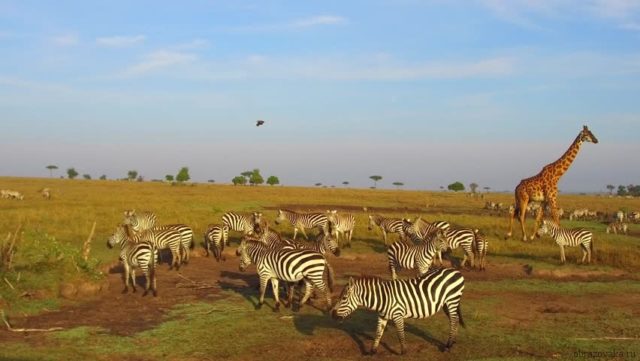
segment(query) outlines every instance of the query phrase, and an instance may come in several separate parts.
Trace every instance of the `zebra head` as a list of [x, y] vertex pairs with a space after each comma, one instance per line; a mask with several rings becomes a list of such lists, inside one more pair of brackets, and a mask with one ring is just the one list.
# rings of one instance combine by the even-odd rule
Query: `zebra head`
[[254, 226], [257, 225], [261, 225], [262, 221], [262, 216], [264, 215], [260, 212], [253, 212], [252, 217], [252, 219]]
[[549, 231], [549, 224], [547, 220], [543, 220], [542, 224], [541, 225], [538, 229], [535, 236], [540, 237], [548, 233]]
[[278, 214], [275, 220], [274, 219], [275, 224], [279, 225], [281, 222], [285, 221], [285, 216], [283, 211], [282, 210], [278, 210]]
[[403, 218], [402, 221], [402, 228], [404, 232], [410, 235], [414, 235], [416, 234], [415, 223], [408, 218]]
[[107, 245], [108, 248], [112, 248], [117, 245], [121, 244], [127, 240], [127, 236], [126, 231], [123, 225], [119, 225], [116, 229], [115, 233], [108, 238]]
[[433, 234], [432, 238], [432, 242], [436, 245], [436, 249], [441, 251], [445, 251], [450, 248], [448, 241], [445, 230], [439, 229]]
[[324, 243], [324, 247], [334, 254], [334, 255], [339, 257], [341, 252], [339, 246], [336, 236], [334, 226], [329, 228], [334, 230], [334, 232], [327, 233], [323, 234], [320, 235], [321, 239], [319, 240]]
[[247, 241], [243, 239], [240, 244], [236, 251], [236, 255], [241, 257], [239, 268], [240, 272], [244, 272], [248, 266], [252, 264], [251, 258], [248, 251], [248, 243]]
[[348, 283], [344, 288], [338, 300], [334, 306], [331, 313], [334, 319], [342, 320], [349, 316], [353, 311], [355, 311], [362, 302], [360, 300], [355, 290], [355, 280], [351, 276]]
[[580, 134], [580, 141], [585, 142], [591, 142], [595, 144], [599, 143], [598, 142], [597, 138], [596, 138], [586, 125], [582, 127], [584, 128], [583, 129]]

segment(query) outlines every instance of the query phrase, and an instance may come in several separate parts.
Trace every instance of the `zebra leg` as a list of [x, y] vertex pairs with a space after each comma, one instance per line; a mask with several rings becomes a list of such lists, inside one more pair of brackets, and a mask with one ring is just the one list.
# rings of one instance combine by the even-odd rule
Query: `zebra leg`
[[302, 227], [300, 228], [300, 232], [301, 232], [305, 239], [306, 240], [308, 240], [308, 237], [305, 231], [305, 229], [306, 228]]
[[445, 313], [449, 319], [450, 327], [450, 331], [448, 340], [444, 348], [444, 352], [448, 352], [456, 341], [455, 341], [457, 334], [458, 325], [459, 321], [459, 314], [458, 305], [453, 305], [445, 304], [444, 309]]
[[401, 346], [401, 352], [400, 350], [401, 355], [405, 354], [406, 352], [405, 334], [404, 329], [404, 318], [401, 316], [396, 316], [396, 318], [394, 318], [394, 321], [397, 331]]
[[123, 262], [124, 270], [124, 278], [125, 286], [122, 292], [123, 294], [128, 292], [128, 287], [130, 280], [130, 268], [127, 262]]
[[348, 233], [348, 247], [351, 248], [351, 242], [353, 233], [353, 229], [351, 229]]
[[561, 245], [560, 247], [561, 255], [561, 263], [564, 264], [566, 262], [564, 246]]
[[378, 317], [378, 321], [376, 333], [376, 337], [372, 346], [370, 354], [375, 354], [377, 353], [377, 349], [387, 324], [388, 320], [384, 318], [380, 317]]
[[279, 280], [276, 278], [272, 278], [271, 281], [272, 288], [275, 300], [275, 305], [274, 312], [279, 311], [280, 309], [279, 289]]
[[260, 309], [264, 303], [264, 299], [267, 285], [268, 280], [270, 279], [266, 276], [264, 276], [260, 275], [260, 286], [259, 284], [260, 291], [259, 302], [257, 306], [256, 305], [256, 309]]
[[294, 227], [294, 231], [293, 240], [295, 240], [297, 236], [298, 230], [298, 228], [296, 227]]
[[389, 262], [389, 267], [391, 274], [392, 281], [397, 279], [397, 275], [396, 270], [395, 261], [391, 260]]
[[305, 292], [303, 297], [299, 305], [299, 309], [301, 309], [303, 305], [307, 302], [311, 295], [313, 290], [313, 284], [309, 282], [309, 281], [305, 279], [304, 281], [305, 285]]
[[135, 293], [136, 293], [137, 289], [136, 288], [136, 280], [135, 269], [131, 269], [130, 274], [131, 272], [132, 288], [132, 292]]
[[151, 287], [151, 276], [150, 271], [148, 268], [145, 273], [143, 270], [143, 272], [145, 276], [145, 289], [143, 293], [143, 296], [146, 296]]
[[288, 282], [286, 283], [285, 283], [287, 291], [287, 302], [285, 303], [285, 307], [290, 308], [288, 307], [292, 307], [293, 303], [293, 299], [295, 291], [295, 283]]

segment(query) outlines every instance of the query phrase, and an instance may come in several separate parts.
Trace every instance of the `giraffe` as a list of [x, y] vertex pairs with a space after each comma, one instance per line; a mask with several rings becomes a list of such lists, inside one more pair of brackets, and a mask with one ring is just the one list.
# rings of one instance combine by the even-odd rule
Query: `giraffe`
[[558, 192], [557, 185], [560, 178], [568, 169], [577, 155], [583, 142], [599, 143], [597, 139], [588, 128], [587, 126], [583, 126], [583, 128], [566, 152], [557, 160], [543, 167], [542, 171], [536, 175], [522, 180], [515, 189], [515, 211], [510, 213], [510, 228], [506, 238], [511, 237], [513, 230], [514, 217], [518, 217], [521, 227], [523, 236], [522, 240], [526, 242], [527, 240], [525, 229], [525, 223], [526, 211], [528, 203], [541, 203], [542, 206], [538, 208], [536, 212], [533, 233], [530, 238], [532, 240], [540, 224], [545, 208], [549, 209], [554, 222], [559, 225], [556, 196]]

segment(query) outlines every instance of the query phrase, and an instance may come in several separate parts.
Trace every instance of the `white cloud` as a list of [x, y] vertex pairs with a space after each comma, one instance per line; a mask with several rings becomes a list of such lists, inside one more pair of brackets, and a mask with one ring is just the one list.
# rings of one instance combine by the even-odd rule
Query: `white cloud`
[[129, 47], [143, 42], [146, 40], [146, 36], [142, 35], [136, 35], [132, 36], [118, 36], [104, 37], [100, 37], [96, 39], [96, 44], [101, 46], [118, 48], [121, 47]]
[[209, 41], [205, 39], [197, 38], [188, 42], [179, 44], [171, 47], [172, 49], [181, 50], [192, 50], [201, 49], [205, 48], [209, 46]]
[[130, 67], [124, 71], [123, 76], [137, 76], [157, 71], [169, 67], [191, 63], [197, 59], [196, 54], [181, 52], [164, 50], [160, 50], [147, 55], [143, 61]]
[[328, 25], [335, 25], [344, 24], [348, 21], [346, 18], [339, 16], [324, 15], [322, 16], [315, 16], [307, 18], [296, 20], [290, 23], [290, 27], [300, 28], [311, 27], [315, 26]]
[[51, 38], [51, 42], [56, 46], [65, 47], [77, 45], [79, 42], [79, 37], [75, 34], [63, 34], [65, 35], [61, 35]]

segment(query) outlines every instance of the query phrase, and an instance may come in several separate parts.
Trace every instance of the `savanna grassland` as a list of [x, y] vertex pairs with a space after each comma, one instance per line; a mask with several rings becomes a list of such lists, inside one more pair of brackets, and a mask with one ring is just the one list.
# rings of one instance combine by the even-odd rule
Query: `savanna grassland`
[[[483, 199], [455, 193], [357, 189], [235, 186], [205, 184], [174, 186], [165, 183], [17, 178], [0, 178], [0, 189], [15, 189], [25, 194], [24, 201], [0, 199], [0, 242], [19, 228], [12, 268], [0, 270], [0, 306], [14, 328], [64, 328], [53, 332], [11, 332], [0, 326], [0, 360], [91, 360], [316, 359], [363, 359], [375, 336], [376, 316], [362, 309], [340, 324], [322, 312], [321, 297], [298, 312], [286, 309], [274, 313], [272, 292], [267, 291], [266, 306], [256, 311], [257, 296], [255, 267], [242, 274], [234, 251], [239, 234], [231, 233], [232, 245], [225, 250], [226, 261], [220, 263], [202, 256], [202, 234], [209, 223], [218, 223], [224, 211], [261, 211], [272, 221], [279, 206], [304, 211], [334, 208], [355, 213], [357, 221], [352, 248], [343, 249], [341, 257], [328, 256], [336, 271], [337, 286], [333, 293], [335, 299], [349, 276], [368, 274], [388, 277], [385, 247], [377, 230], [367, 231], [367, 213], [448, 221], [456, 225], [480, 228], [489, 238], [487, 271], [462, 270], [467, 282], [461, 305], [466, 327], [459, 330], [458, 342], [449, 354], [439, 351], [448, 335], [448, 322], [443, 312], [427, 320], [409, 320], [406, 325], [408, 352], [404, 359], [468, 360], [473, 359], [640, 359], [640, 224], [630, 224], [630, 235], [605, 234], [605, 224], [597, 221], [563, 222], [564, 227], [584, 227], [594, 231], [594, 265], [578, 265], [579, 248], [567, 248], [567, 265], [559, 265], [559, 249], [548, 236], [524, 244], [517, 229], [512, 240], [503, 239], [508, 229], [507, 217], [482, 210], [485, 201], [512, 203], [512, 194], [487, 193]], [[117, 251], [106, 248], [106, 241], [122, 218], [124, 209], [155, 211], [161, 223], [186, 223], [195, 230], [197, 245], [190, 264], [177, 271], [167, 271], [168, 264], [158, 266], [158, 297], [123, 294]], [[588, 208], [604, 212], [640, 210], [640, 200], [582, 195], [561, 195], [558, 202], [563, 209]], [[388, 326], [376, 359], [398, 358], [399, 344], [393, 325]], [[95, 284], [99, 292], [76, 292], [66, 298], [59, 296], [64, 287], [80, 288], [87, 284]], [[96, 227], [88, 259], [83, 259], [81, 251], [95, 221]], [[458, 265], [463, 251], [455, 250], [446, 255], [445, 265]], [[52, 200], [44, 200], [37, 191], [45, 187], [52, 189]], [[293, 233], [288, 225], [274, 226], [286, 235]]]

